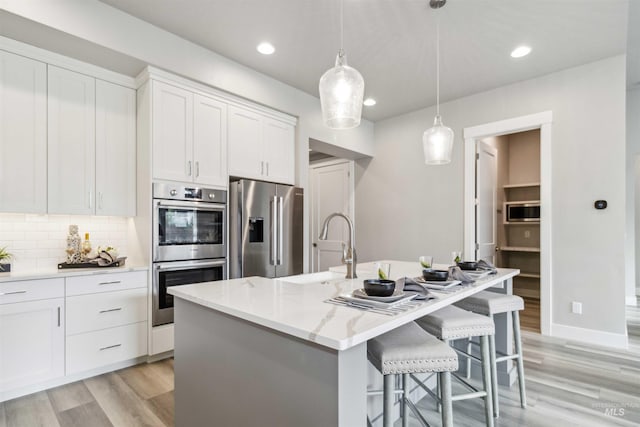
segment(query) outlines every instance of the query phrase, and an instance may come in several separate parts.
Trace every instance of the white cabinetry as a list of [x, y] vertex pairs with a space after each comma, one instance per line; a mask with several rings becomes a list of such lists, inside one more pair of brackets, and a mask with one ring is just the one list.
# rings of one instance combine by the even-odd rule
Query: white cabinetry
[[94, 214], [95, 180], [95, 78], [49, 65], [48, 76], [48, 212], [54, 214]]
[[82, 74], [49, 65], [48, 79], [48, 212], [54, 214], [120, 215], [135, 216], [135, 91]]
[[226, 147], [226, 104], [209, 97], [184, 89], [157, 81], [153, 81], [152, 123], [153, 135], [153, 179], [223, 186], [227, 186]]
[[293, 184], [295, 179], [294, 174], [295, 168], [294, 157], [295, 145], [294, 126], [288, 123], [274, 119], [254, 111], [234, 106], [229, 106], [228, 113], [229, 117], [228, 124], [229, 173], [233, 176], [271, 181], [289, 184]]
[[46, 181], [47, 145], [47, 116], [46, 93], [47, 81], [46, 64], [0, 50], [0, 211], [7, 212], [46, 213], [47, 205]]
[[127, 272], [90, 276], [71, 277], [66, 280], [67, 293], [66, 366], [67, 375], [83, 372], [142, 356], [147, 354], [147, 294], [146, 272]]
[[2, 395], [7, 391], [58, 378], [64, 377], [64, 310], [65, 306], [64, 293], [64, 279], [43, 279], [0, 283], [0, 401], [4, 400]]

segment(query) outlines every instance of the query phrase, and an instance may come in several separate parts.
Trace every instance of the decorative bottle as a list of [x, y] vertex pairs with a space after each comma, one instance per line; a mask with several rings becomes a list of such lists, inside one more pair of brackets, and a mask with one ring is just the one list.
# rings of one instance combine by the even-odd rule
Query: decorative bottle
[[72, 264], [80, 263], [82, 259], [81, 244], [81, 238], [78, 233], [78, 225], [69, 225], [69, 233], [67, 237], [67, 263]]
[[83, 241], [82, 248], [83, 258], [86, 259], [92, 249], [91, 243], [89, 237], [89, 233], [85, 233], [85, 240]]

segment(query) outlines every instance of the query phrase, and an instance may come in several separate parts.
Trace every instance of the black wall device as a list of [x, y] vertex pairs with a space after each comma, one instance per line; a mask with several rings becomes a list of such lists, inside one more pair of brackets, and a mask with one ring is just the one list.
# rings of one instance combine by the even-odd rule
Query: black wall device
[[601, 210], [607, 208], [607, 201], [605, 200], [596, 200], [594, 204], [595, 209]]

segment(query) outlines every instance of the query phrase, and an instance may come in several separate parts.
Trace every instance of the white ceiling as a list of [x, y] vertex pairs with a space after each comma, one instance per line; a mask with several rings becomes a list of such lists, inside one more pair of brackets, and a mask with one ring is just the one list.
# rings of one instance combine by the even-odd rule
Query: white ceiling
[[[344, 0], [344, 46], [350, 64], [361, 72], [365, 80], [365, 96], [375, 97], [379, 103], [374, 107], [364, 107], [363, 113], [366, 118], [375, 121], [435, 104], [435, 14], [441, 14], [441, 99], [446, 101], [622, 53], [627, 49], [627, 0], [449, 0], [444, 8], [437, 12], [429, 8], [427, 0]], [[100, 0], [105, 3], [318, 97], [318, 78], [332, 66], [339, 46], [339, 0]], [[0, 13], [0, 34], [134, 76], [144, 64], [132, 58], [85, 43], [63, 33], [47, 32], [33, 23]], [[523, 42], [534, 48], [530, 56], [517, 60], [510, 58], [509, 52]], [[256, 44], [266, 39], [276, 46], [276, 54], [264, 56], [255, 51]]]

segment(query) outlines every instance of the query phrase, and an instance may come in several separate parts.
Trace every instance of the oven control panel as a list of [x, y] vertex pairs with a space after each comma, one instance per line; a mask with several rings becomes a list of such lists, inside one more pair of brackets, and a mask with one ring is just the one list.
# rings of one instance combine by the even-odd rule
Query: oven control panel
[[226, 203], [226, 191], [222, 190], [196, 187], [191, 187], [160, 183], [153, 183], [153, 199], [160, 199], [176, 200], [191, 201], [212, 202], [219, 203]]

